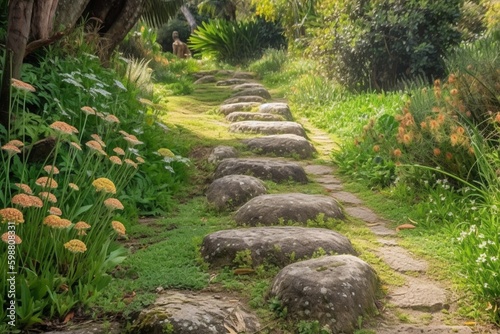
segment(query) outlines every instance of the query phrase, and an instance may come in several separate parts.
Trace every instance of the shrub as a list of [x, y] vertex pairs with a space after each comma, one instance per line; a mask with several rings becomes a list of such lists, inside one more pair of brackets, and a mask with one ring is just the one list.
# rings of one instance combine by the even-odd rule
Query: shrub
[[460, 34], [455, 28], [460, 13], [459, 0], [445, 2], [417, 0], [385, 0], [369, 1], [348, 0], [344, 1], [324, 1], [317, 7], [317, 13], [323, 25], [308, 29], [312, 36], [308, 51], [311, 56], [318, 59], [327, 73], [339, 82], [352, 89], [392, 89], [400, 79], [418, 76], [429, 78], [442, 76], [444, 72], [442, 57], [446, 50], [460, 41]]
[[263, 54], [262, 58], [251, 64], [250, 63], [249, 70], [255, 72], [256, 72], [259, 77], [264, 77], [265, 74], [272, 72], [279, 72], [285, 63], [287, 59], [287, 55], [286, 51], [282, 50], [272, 49], [266, 49]]
[[265, 49], [276, 45], [276, 37], [280, 36], [278, 33], [270, 34], [266, 27], [273, 23], [267, 23], [261, 20], [231, 22], [219, 20], [214, 20], [207, 22], [203, 22], [195, 31], [189, 40], [189, 47], [196, 51], [200, 52], [205, 56], [213, 57], [218, 60], [227, 62], [231, 64], [237, 64], [260, 57]]

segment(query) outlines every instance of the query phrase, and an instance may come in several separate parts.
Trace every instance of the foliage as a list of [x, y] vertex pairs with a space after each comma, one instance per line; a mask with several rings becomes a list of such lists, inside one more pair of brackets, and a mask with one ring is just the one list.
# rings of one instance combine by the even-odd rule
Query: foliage
[[458, 22], [458, 28], [462, 35], [463, 40], [472, 41], [478, 38], [486, 29], [486, 22], [485, 17], [487, 9], [484, 5], [475, 1], [464, 1], [461, 7], [461, 13], [460, 18]]
[[181, 41], [187, 41], [190, 35], [190, 28], [187, 22], [176, 18], [175, 19], [169, 20], [168, 23], [162, 26], [158, 30], [157, 39], [156, 41], [161, 45], [164, 52], [173, 52], [172, 44], [173, 40], [172, 35], [173, 31], [177, 31], [179, 33], [179, 37]]
[[259, 77], [263, 77], [271, 72], [280, 72], [285, 63], [287, 59], [287, 55], [286, 51], [282, 50], [272, 49], [266, 49], [264, 52], [262, 57], [258, 60], [249, 65], [249, 70], [255, 72]]
[[343, 1], [324, 1], [317, 7], [318, 21], [325, 23], [308, 29], [312, 37], [308, 51], [311, 56], [318, 59], [329, 76], [351, 89], [391, 89], [403, 78], [422, 76], [427, 78], [440, 77], [444, 72], [442, 57], [446, 50], [460, 41], [460, 34], [454, 29], [460, 13], [459, 0], [448, 2], [432, 2], [424, 0], [398, 1], [387, 0], [367, 1], [347, 0]]
[[203, 56], [207, 56], [233, 64], [238, 64], [260, 56], [266, 48], [278, 46], [282, 45], [283, 40], [280, 36], [280, 32], [276, 29], [272, 30], [273, 24], [265, 22], [261, 20], [233, 22], [218, 20], [213, 20], [208, 22], [203, 22], [191, 36], [189, 40], [189, 47], [196, 51], [201, 52]]
[[299, 334], [328, 334], [332, 333], [330, 329], [327, 328], [327, 326], [321, 328], [321, 324], [317, 320], [313, 321], [306, 321], [302, 320], [298, 323], [297, 328], [297, 330]]

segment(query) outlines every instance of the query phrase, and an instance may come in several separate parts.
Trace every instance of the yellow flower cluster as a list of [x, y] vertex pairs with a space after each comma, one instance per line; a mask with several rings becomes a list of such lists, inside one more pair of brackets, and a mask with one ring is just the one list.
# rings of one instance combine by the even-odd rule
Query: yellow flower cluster
[[92, 184], [98, 192], [102, 192], [114, 194], [116, 193], [116, 188], [113, 182], [110, 180], [106, 178], [99, 178], [95, 180], [94, 180]]
[[111, 223], [113, 228], [117, 233], [117, 234], [121, 235], [125, 235], [126, 234], [126, 230], [124, 226], [121, 222], [117, 221], [112, 221], [112, 223]]
[[109, 209], [112, 211], [113, 210], [123, 210], [124, 208], [123, 204], [117, 199], [115, 198], [109, 198], [104, 201], [104, 205]]
[[85, 243], [77, 239], [73, 239], [68, 242], [64, 244], [64, 247], [73, 253], [84, 253], [87, 249]]
[[16, 224], [24, 223], [24, 218], [22, 212], [17, 209], [13, 208], [5, 208], [0, 210], [0, 214], [1, 222], [4, 223], [9, 222], [13, 222]]
[[37, 179], [35, 183], [40, 186], [45, 188], [46, 187], [54, 189], [58, 187], [58, 183], [53, 179], [48, 177], [41, 177]]
[[69, 135], [78, 133], [79, 132], [75, 127], [68, 124], [64, 122], [60, 121], [55, 121], [57, 122], [52, 123], [49, 127], [61, 133], [65, 134], [69, 134]]
[[14, 233], [6, 232], [2, 234], [1, 239], [3, 242], [8, 243], [9, 243], [9, 239], [14, 241], [15, 244], [20, 244], [22, 243], [22, 239], [17, 235]]
[[175, 157], [174, 153], [169, 149], [167, 148], [160, 148], [157, 152], [163, 157]]
[[52, 228], [63, 229], [68, 227], [71, 226], [71, 222], [69, 220], [60, 218], [59, 216], [54, 215], [50, 215], [43, 219], [43, 224], [48, 226]]

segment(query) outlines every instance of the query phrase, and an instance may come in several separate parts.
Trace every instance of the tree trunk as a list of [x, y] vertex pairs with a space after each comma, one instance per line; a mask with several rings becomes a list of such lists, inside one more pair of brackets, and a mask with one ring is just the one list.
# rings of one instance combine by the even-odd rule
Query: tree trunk
[[180, 9], [189, 25], [191, 30], [191, 32], [192, 34], [197, 27], [197, 24], [195, 19], [194, 17], [187, 6], [186, 5], [182, 5], [180, 8]]
[[6, 49], [6, 57], [3, 70], [1, 91], [0, 92], [0, 122], [8, 131], [10, 124], [10, 112], [9, 108], [10, 100], [10, 78], [20, 79], [21, 72], [21, 68], [30, 31], [33, 6], [34, 0], [10, 0], [7, 32]]
[[58, 5], [56, 11], [55, 18], [53, 26], [56, 31], [66, 30], [66, 29], [74, 27], [78, 21], [90, 0], [59, 0]]
[[59, 0], [36, 0], [34, 4], [31, 26], [31, 36], [36, 40], [44, 39], [48, 39], [52, 35], [53, 31], [53, 26], [54, 18], [58, 4]]
[[[109, 66], [109, 61], [114, 50], [136, 23], [139, 19], [142, 13], [143, 4], [145, 0], [122, 0], [123, 5], [115, 20], [108, 30], [103, 36], [100, 41], [99, 56], [104, 66]], [[115, 15], [111, 11], [108, 15]]]

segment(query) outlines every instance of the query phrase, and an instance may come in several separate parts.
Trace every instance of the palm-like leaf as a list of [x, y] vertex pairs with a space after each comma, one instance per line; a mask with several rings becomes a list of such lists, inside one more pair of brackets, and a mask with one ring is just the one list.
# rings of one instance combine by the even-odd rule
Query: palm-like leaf
[[144, 5], [143, 13], [141, 18], [144, 20], [147, 25], [151, 27], [158, 28], [162, 25], [166, 23], [169, 19], [174, 17], [177, 13], [180, 8], [185, 2], [184, 0], [145, 0]]

